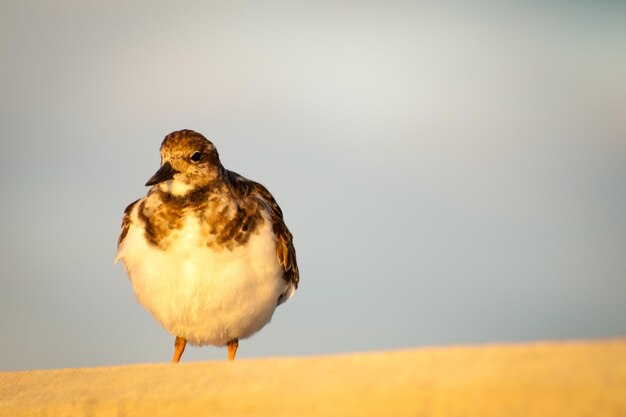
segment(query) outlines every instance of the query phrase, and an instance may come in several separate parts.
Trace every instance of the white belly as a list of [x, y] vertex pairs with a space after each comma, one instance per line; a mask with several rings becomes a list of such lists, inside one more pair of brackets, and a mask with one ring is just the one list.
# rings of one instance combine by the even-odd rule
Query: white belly
[[259, 230], [245, 244], [230, 251], [225, 248], [220, 251], [214, 251], [206, 246], [200, 236], [197, 221], [191, 217], [181, 230], [171, 233], [172, 242], [166, 252], [148, 243], [139, 227], [131, 226], [124, 241], [118, 251], [117, 259], [122, 259], [127, 270], [138, 301], [173, 335], [183, 337], [195, 345], [224, 345], [231, 340], [246, 338], [258, 331], [271, 320], [280, 294], [293, 291], [282, 277], [283, 271], [277, 260], [275, 238], [271, 230], [271, 223], [267, 219]]

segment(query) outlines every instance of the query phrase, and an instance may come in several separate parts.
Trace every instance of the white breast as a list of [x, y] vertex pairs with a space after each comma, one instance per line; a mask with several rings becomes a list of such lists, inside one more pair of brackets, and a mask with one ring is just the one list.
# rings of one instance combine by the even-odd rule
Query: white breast
[[124, 241], [120, 246], [116, 260], [121, 259], [125, 265], [138, 301], [173, 335], [183, 337], [193, 344], [200, 345], [208, 344], [220, 346], [234, 339], [241, 339], [251, 336], [271, 320], [280, 294], [293, 292], [292, 286], [282, 279], [283, 271], [276, 257], [276, 240], [271, 227], [271, 222], [266, 218], [264, 223], [245, 245], [237, 247], [231, 251], [225, 248], [216, 251], [207, 247], [196, 218], [189, 216], [182, 229], [171, 234], [171, 243], [165, 252], [147, 242], [134, 211], [131, 225]]

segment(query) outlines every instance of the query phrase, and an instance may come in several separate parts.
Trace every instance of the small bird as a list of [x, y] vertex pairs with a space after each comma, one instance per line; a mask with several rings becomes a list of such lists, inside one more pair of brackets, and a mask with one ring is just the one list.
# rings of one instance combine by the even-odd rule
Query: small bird
[[291, 297], [299, 285], [299, 275], [292, 235], [285, 224], [282, 211], [269, 191], [264, 186], [222, 167], [216, 147], [202, 135], [191, 130], [179, 130], [166, 136], [160, 147], [161, 166], [145, 185], [151, 187], [146, 196], [130, 204], [124, 212], [116, 259], [123, 262], [137, 299], [169, 333], [176, 337], [173, 362], [178, 363], [188, 342], [193, 345], [228, 346], [228, 360], [234, 360], [239, 340], [249, 337], [269, 323], [277, 306]]

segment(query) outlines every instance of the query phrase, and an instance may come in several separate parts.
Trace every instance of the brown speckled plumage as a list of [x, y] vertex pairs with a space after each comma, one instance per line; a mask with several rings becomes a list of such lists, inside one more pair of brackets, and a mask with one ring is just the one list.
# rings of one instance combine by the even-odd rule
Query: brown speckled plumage
[[118, 247], [124, 240], [128, 232], [131, 222], [130, 216], [133, 209], [139, 200], [139, 199], [128, 205], [124, 211], [121, 228], [122, 229], [120, 235], [118, 239]]

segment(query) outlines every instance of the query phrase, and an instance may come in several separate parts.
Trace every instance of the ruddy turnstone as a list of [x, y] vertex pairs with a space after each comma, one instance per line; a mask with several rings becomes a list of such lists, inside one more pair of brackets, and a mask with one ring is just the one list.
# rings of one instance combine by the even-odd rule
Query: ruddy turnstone
[[282, 211], [269, 191], [263, 186], [223, 167], [215, 146], [202, 135], [190, 130], [180, 130], [167, 135], [160, 146], [161, 167], [146, 183], [150, 188], [146, 196], [129, 205], [124, 213], [116, 260], [122, 260], [138, 300], [166, 330], [176, 337], [173, 362], [179, 362], [187, 342], [196, 345], [228, 346], [228, 360], [234, 360], [239, 340], [249, 337], [265, 326], [271, 319], [276, 307], [291, 297], [300, 282], [292, 236], [284, 222]]

